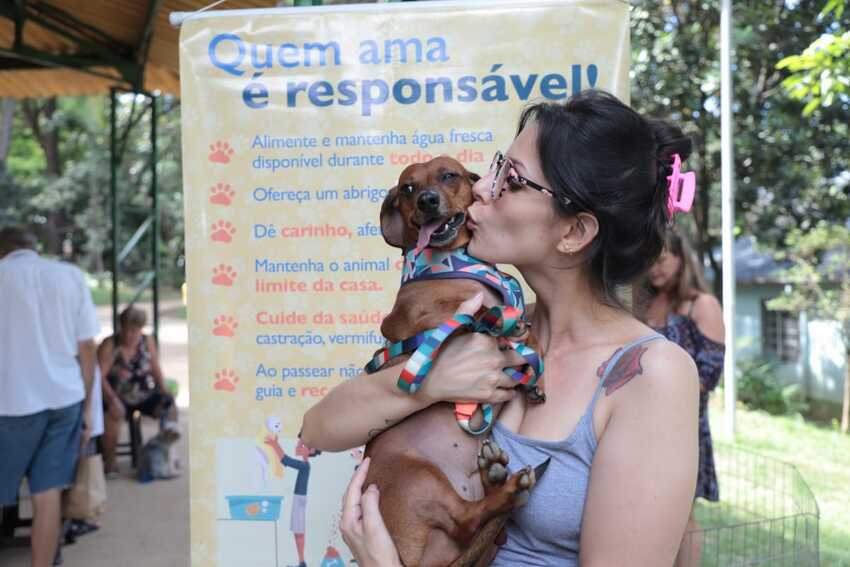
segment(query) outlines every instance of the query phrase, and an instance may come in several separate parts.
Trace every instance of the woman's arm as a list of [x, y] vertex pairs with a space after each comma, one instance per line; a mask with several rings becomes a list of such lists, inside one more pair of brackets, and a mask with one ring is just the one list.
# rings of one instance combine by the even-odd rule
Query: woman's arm
[[[411, 395], [403, 392], [396, 385], [403, 366], [398, 364], [369, 375], [362, 374], [337, 386], [305, 414], [302, 429], [302, 439], [307, 446], [330, 451], [340, 451], [365, 444], [379, 433], [410, 415], [439, 401], [461, 401], [499, 403], [513, 399], [515, 383], [501, 370], [507, 366], [518, 365], [524, 362], [513, 350], [500, 351], [494, 338], [478, 333], [472, 333], [453, 338], [444, 345], [418, 393]], [[475, 313], [482, 301], [465, 301], [458, 312]]]
[[407, 416], [427, 406], [422, 396], [408, 395], [395, 385], [402, 367], [400, 365], [384, 369], [372, 374], [361, 374], [337, 386], [304, 414], [301, 437], [306, 446], [328, 451], [340, 451], [362, 445], [378, 433]]
[[151, 336], [147, 336], [145, 337], [150, 355], [151, 369], [151, 373], [154, 378], [157, 388], [162, 392], [167, 392], [163, 373], [161, 369], [157, 347], [155, 342]]
[[117, 395], [111, 386], [107, 378], [112, 366], [113, 360], [113, 340], [110, 336], [102, 341], [97, 350], [97, 358], [101, 373], [101, 385], [104, 398], [110, 405], [115, 402], [119, 402]]
[[696, 368], [688, 355], [673, 343], [665, 342], [651, 345], [642, 360], [643, 371], [613, 394], [611, 413], [592, 464], [590, 482], [581, 530], [580, 565], [587, 567], [618, 565], [645, 566], [672, 565], [681, 541], [694, 496], [698, 458], [698, 382]]
[[705, 336], [713, 341], [722, 344], [725, 342], [725, 329], [722, 308], [717, 298], [713, 295], [709, 293], [702, 293], [694, 300], [694, 304], [692, 310], [692, 317], [700, 332]]
[[725, 351], [725, 329], [722, 310], [719, 302], [715, 296], [706, 293], [698, 296], [695, 301], [692, 310], [692, 317], [699, 331], [707, 340], [700, 340], [697, 345], [698, 349], [693, 355], [697, 366], [702, 392], [711, 392], [718, 384], [722, 376]]

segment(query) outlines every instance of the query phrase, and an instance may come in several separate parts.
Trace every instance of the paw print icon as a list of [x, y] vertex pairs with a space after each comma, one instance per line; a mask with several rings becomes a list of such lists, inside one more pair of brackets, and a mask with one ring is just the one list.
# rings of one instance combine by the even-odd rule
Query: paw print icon
[[209, 201], [213, 204], [225, 206], [229, 206], [232, 202], [236, 192], [231, 187], [231, 185], [223, 183], [218, 183], [211, 187]]
[[208, 158], [211, 163], [228, 164], [231, 160], [235, 153], [235, 152], [226, 141], [218, 140], [210, 145]]
[[221, 220], [213, 223], [211, 227], [211, 239], [216, 242], [229, 243], [233, 240], [233, 236], [236, 232], [236, 228], [228, 221], [221, 221]]
[[213, 385], [213, 390], [232, 392], [236, 390], [236, 385], [241, 379], [236, 375], [234, 370], [230, 369], [223, 369], [220, 371], [215, 373], [216, 380]]
[[213, 328], [212, 335], [221, 337], [230, 338], [235, 337], [235, 331], [238, 326], [238, 322], [231, 316], [225, 315], [221, 315], [213, 319]]
[[235, 281], [237, 273], [232, 266], [224, 264], [220, 264], [213, 268], [213, 272], [212, 283], [219, 286], [232, 287]]

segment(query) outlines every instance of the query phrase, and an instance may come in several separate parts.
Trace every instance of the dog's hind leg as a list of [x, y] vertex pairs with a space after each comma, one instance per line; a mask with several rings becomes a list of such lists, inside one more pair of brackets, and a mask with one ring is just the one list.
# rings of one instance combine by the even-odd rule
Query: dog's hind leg
[[403, 564], [408, 567], [444, 567], [451, 563], [468, 543], [480, 523], [468, 518], [464, 508], [474, 506], [478, 503], [462, 500], [445, 474], [435, 465], [408, 452], [403, 455], [395, 455], [392, 460], [377, 458], [370, 467], [367, 485], [374, 478], [381, 492], [380, 511], [394, 541]]
[[[494, 505], [486, 500], [468, 501], [461, 498], [443, 472], [429, 463], [420, 460], [415, 468], [406, 467], [408, 472], [403, 482], [386, 483], [381, 489], [381, 512], [397, 546], [400, 557], [406, 567], [446, 567], [450, 565], [474, 565], [477, 558], [496, 537], [508, 514], [503, 514], [496, 525], [482, 535], [481, 530], [490, 521], [494, 519]], [[403, 487], [407, 497], [404, 501], [391, 496]], [[403, 457], [397, 460], [398, 465], [410, 465], [414, 459]], [[461, 563], [456, 563], [461, 555], [467, 558]], [[391, 501], [396, 502], [395, 506], [386, 506]]]
[[510, 514], [506, 513], [490, 520], [480, 529], [471, 543], [455, 561], [450, 564], [450, 567], [488, 567], [496, 556], [499, 548], [497, 541]]
[[479, 502], [485, 509], [481, 512], [489, 519], [478, 532], [459, 558], [452, 563], [450, 567], [488, 567], [498, 552], [498, 545], [503, 544], [503, 536], [502, 532], [511, 510], [524, 504], [527, 500], [530, 490], [545, 470], [549, 461], [534, 469], [527, 467], [517, 472], [509, 478], [507, 469], [508, 457], [494, 441], [484, 439], [478, 458], [479, 471], [487, 496]]
[[[435, 469], [428, 476], [429, 482], [419, 482], [414, 489], [421, 496], [412, 500], [418, 520], [433, 530], [443, 532], [454, 545], [435, 545], [443, 539], [442, 535], [430, 531], [419, 566], [424, 567], [442, 567], [448, 565], [455, 567], [473, 567], [495, 540], [511, 510], [526, 503], [531, 488], [536, 484], [537, 475], [542, 473], [545, 467], [538, 467], [537, 471], [528, 466], [509, 476], [506, 466], [509, 458], [494, 442], [486, 440], [482, 445], [478, 460], [479, 470], [486, 494], [485, 498], [472, 502], [464, 500], [457, 494], [441, 471]], [[461, 551], [459, 555], [446, 557], [453, 549]]]
[[419, 508], [420, 518], [431, 528], [419, 567], [473, 567], [494, 542], [508, 515], [504, 514], [488, 521], [482, 516], [487, 511], [476, 502], [460, 501], [467, 509], [463, 510], [455, 507], [456, 501], [449, 504], [445, 501], [430, 501]]

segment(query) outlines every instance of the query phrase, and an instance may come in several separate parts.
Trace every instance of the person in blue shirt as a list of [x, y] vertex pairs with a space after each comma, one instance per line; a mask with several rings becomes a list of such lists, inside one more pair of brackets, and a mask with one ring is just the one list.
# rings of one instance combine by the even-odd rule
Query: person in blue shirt
[[306, 567], [306, 563], [304, 558], [307, 498], [310, 470], [309, 458], [319, 455], [321, 451], [306, 446], [302, 441], [300, 432], [295, 450], [296, 459], [286, 455], [279, 443], [276, 436], [272, 435], [267, 436], [265, 441], [274, 451], [283, 465], [298, 470], [293, 495], [290, 522], [290, 529], [293, 533], [297, 549], [299, 562], [297, 567]]

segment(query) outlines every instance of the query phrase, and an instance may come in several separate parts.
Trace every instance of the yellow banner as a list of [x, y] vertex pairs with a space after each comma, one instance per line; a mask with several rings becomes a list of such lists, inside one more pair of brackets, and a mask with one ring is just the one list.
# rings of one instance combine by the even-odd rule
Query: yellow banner
[[383, 341], [378, 326], [391, 307], [400, 277], [401, 255], [382, 241], [378, 221], [380, 203], [405, 166], [443, 154], [458, 158], [469, 170], [484, 174], [495, 151], [509, 146], [522, 107], [532, 100], [560, 100], [592, 86], [628, 99], [629, 36], [627, 3], [617, 0], [535, 1], [513, 2], [431, 2], [216, 12], [191, 17], [183, 23], [180, 42], [191, 387], [191, 522], [193, 566], [263, 567], [306, 564], [333, 567], [348, 565], [351, 557], [337, 530], [341, 496], [361, 453], [317, 454], [297, 440], [303, 413], [333, 386], [356, 375]]

